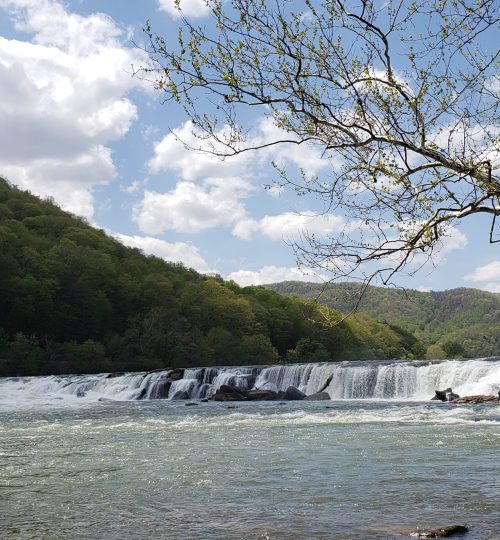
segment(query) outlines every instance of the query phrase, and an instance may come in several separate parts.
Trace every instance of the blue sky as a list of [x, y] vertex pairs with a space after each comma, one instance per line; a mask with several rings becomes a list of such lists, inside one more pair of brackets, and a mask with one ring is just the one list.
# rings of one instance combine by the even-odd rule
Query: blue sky
[[[202, 272], [217, 272], [244, 285], [295, 279], [322, 279], [316, 276], [303, 276], [296, 268], [294, 256], [286, 240], [299, 237], [300, 231], [336, 233], [340, 216], [313, 217], [318, 209], [315, 201], [287, 192], [264, 189], [275, 177], [270, 161], [321, 173], [329, 165], [313, 150], [277, 148], [256, 155], [246, 154], [222, 163], [213, 158], [187, 151], [169, 133], [169, 128], [189, 139], [192, 131], [179, 108], [161, 103], [161, 98], [145, 82], [131, 76], [132, 66], [142, 65], [146, 60], [134, 43], [141, 43], [143, 23], [150, 18], [154, 30], [175, 41], [177, 24], [172, 0], [77, 0], [62, 2], [54, 0], [0, 0], [0, 173], [15, 184], [40, 196], [52, 196], [62, 207], [86, 218], [127, 244], [169, 260], [180, 261]], [[459, 226], [445, 242], [436, 268], [426, 267], [413, 277], [400, 276], [397, 284], [424, 290], [439, 290], [465, 285], [500, 292], [500, 262], [497, 245], [488, 244], [489, 221], [480, 215]], [[186, 16], [201, 18], [205, 13], [203, 0], [182, 0]], [[263, 138], [275, 128], [267, 119], [256, 117], [252, 137]]]

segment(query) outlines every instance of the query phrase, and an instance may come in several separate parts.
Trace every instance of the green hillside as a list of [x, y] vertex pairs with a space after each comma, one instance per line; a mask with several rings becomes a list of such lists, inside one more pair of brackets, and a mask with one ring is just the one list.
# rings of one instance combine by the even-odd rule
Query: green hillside
[[315, 361], [331, 359], [353, 359], [410, 357], [421, 354], [421, 345], [412, 335], [362, 314], [336, 326], [322, 324], [326, 319], [341, 317], [337, 312], [323, 313], [320, 308], [295, 298], [288, 298], [261, 287], [241, 288], [233, 282], [226, 283], [219, 277], [204, 276], [179, 264], [170, 263], [125, 246], [78, 218], [63, 211], [49, 201], [43, 201], [0, 180], [0, 375], [139, 370], [147, 370], [169, 366], [186, 366], [269, 363], [280, 361]]
[[[419, 339], [427, 350], [427, 358], [437, 358], [461, 356], [472, 357], [500, 355], [500, 294], [468, 288], [460, 288], [438, 292], [424, 292], [376, 287], [369, 287], [359, 306], [359, 311], [365, 312], [378, 319], [405, 329]], [[361, 287], [356, 283], [340, 283], [328, 286], [318, 299], [320, 303], [346, 313], [352, 310]], [[303, 298], [314, 298], [324, 289], [321, 284], [297, 282], [284, 282], [268, 286], [273, 290], [281, 294]]]

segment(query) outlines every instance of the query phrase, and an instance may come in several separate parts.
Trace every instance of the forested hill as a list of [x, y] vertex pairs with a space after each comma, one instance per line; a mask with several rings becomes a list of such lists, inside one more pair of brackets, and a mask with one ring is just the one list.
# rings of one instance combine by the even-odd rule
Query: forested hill
[[[500, 354], [500, 294], [468, 288], [460, 288], [438, 292], [424, 292], [376, 287], [369, 287], [358, 309], [378, 319], [403, 328], [416, 336], [426, 346], [428, 358], [438, 358], [458, 356], [476, 357]], [[319, 302], [344, 312], [351, 311], [360, 289], [358, 284], [350, 283], [341, 283], [328, 286], [319, 298]], [[321, 284], [297, 282], [292, 281], [269, 285], [270, 289], [286, 295], [307, 298], [315, 297], [324, 289]]]
[[[241, 288], [233, 282], [224, 282], [221, 278], [204, 276], [179, 264], [170, 263], [125, 246], [76, 217], [64, 212], [49, 201], [43, 201], [26, 192], [20, 191], [0, 178], [0, 375], [9, 375], [141, 370], [172, 366], [224, 365], [327, 360], [408, 357], [421, 354], [421, 346], [413, 336], [362, 314], [334, 327], [321, 324], [325, 319], [319, 308], [260, 287]], [[328, 316], [339, 317], [337, 312]]]

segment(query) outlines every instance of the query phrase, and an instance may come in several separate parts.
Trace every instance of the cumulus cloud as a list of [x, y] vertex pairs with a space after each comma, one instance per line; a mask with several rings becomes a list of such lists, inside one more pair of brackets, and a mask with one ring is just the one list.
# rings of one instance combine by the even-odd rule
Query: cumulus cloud
[[260, 220], [259, 228], [262, 233], [272, 239], [292, 239], [303, 234], [312, 234], [327, 235], [333, 232], [340, 232], [346, 225], [346, 221], [343, 217], [331, 214], [319, 215], [311, 211], [307, 211], [299, 214], [288, 212], [272, 216], [266, 216]]
[[[181, 0], [178, 3], [183, 15], [187, 17], [200, 18], [208, 15], [209, 9], [205, 0]], [[158, 0], [159, 9], [165, 12], [174, 18], [178, 18], [182, 15], [177, 8], [176, 4], [177, 4], [176, 0]]]
[[316, 274], [311, 271], [307, 273], [295, 267], [280, 267], [272, 265], [263, 267], [259, 270], [254, 271], [248, 270], [241, 270], [230, 273], [225, 277], [229, 280], [233, 280], [241, 286], [260, 285], [273, 283], [291, 280], [295, 281], [316, 282], [324, 282], [324, 278]]
[[156, 238], [148, 236], [132, 236], [121, 234], [114, 234], [113, 236], [122, 243], [130, 247], [138, 248], [148, 255], [154, 255], [170, 262], [179, 262], [202, 273], [208, 273], [215, 272], [209, 266], [200, 253], [199, 248], [190, 243], [178, 242], [172, 243]]
[[478, 282], [491, 281], [500, 281], [500, 261], [494, 261], [483, 266], [477, 267], [472, 273], [465, 276], [464, 279], [468, 281]]
[[500, 293], [500, 261], [492, 261], [492, 262], [482, 266], [477, 267], [472, 273], [465, 276], [463, 280], [478, 283], [482, 283], [481, 288], [493, 292]]
[[109, 16], [100, 13], [84, 16], [70, 13], [57, 0], [0, 0], [0, 10], [5, 10], [18, 29], [31, 35], [31, 41], [0, 38], [0, 116], [0, 174], [7, 176], [9, 180], [40, 195], [50, 195], [66, 209], [90, 218], [93, 212], [92, 189], [95, 185], [110, 182], [116, 177], [116, 170], [107, 144], [124, 136], [137, 116], [136, 106], [126, 96], [127, 92], [142, 82], [132, 79], [129, 72], [131, 63], [143, 63], [144, 59], [140, 53], [123, 45], [126, 34]]
[[179, 182], [174, 189], [165, 193], [146, 191], [141, 202], [135, 207], [133, 217], [142, 232], [150, 234], [156, 234], [169, 230], [187, 233], [196, 233], [206, 229], [233, 224], [246, 216], [246, 211], [242, 201], [248, 194], [250, 188], [246, 183], [238, 179], [228, 182], [224, 179], [216, 178], [209, 178], [201, 185], [183, 181]]

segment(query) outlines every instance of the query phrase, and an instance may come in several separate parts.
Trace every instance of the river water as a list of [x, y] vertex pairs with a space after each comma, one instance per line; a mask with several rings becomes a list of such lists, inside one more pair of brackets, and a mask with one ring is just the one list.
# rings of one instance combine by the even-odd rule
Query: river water
[[[462, 537], [466, 540], [487, 540], [499, 534], [500, 512], [500, 405], [453, 405], [410, 397], [349, 399], [314, 402], [245, 402], [232, 403], [171, 401], [167, 399], [127, 400], [149, 375], [138, 374], [109, 379], [104, 376], [49, 378], [0, 379], [0, 532], [1, 538], [38, 539], [320, 539], [402, 539], [402, 533], [418, 527], [469, 524], [470, 532]], [[467, 370], [475, 372], [475, 380], [460, 373], [463, 384], [495, 388], [500, 360], [471, 360]], [[102, 395], [122, 396], [120, 401], [98, 401], [100, 387]], [[369, 367], [386, 373], [388, 363], [373, 363]], [[282, 384], [274, 374], [261, 384]], [[331, 374], [332, 369], [324, 364], [316, 367]]]

